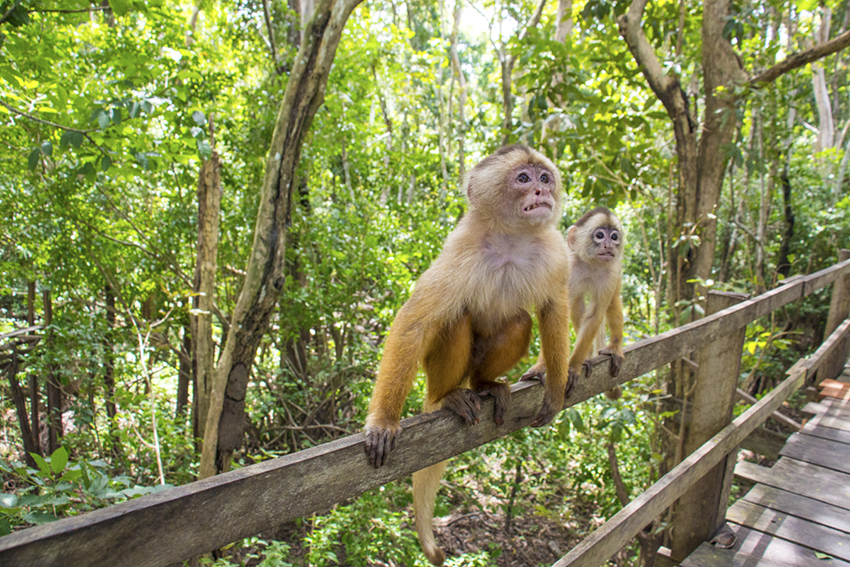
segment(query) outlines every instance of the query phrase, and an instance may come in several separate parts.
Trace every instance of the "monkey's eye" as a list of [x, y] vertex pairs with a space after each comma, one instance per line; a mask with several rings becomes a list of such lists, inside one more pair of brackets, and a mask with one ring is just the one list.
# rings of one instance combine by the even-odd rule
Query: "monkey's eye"
[[612, 231], [611, 236], [612, 241], [617, 242], [619, 241], [620, 237], [618, 232], [616, 231]]
[[549, 176], [547, 173], [543, 173], [540, 177], [540, 181], [545, 184], [548, 184], [549, 182]]
[[598, 240], [603, 240], [605, 236], [605, 235], [604, 231], [600, 230], [599, 230], [594, 234], [594, 238]]
[[517, 180], [521, 183], [527, 183], [530, 181], [530, 177], [525, 173], [523, 172], [518, 175]]

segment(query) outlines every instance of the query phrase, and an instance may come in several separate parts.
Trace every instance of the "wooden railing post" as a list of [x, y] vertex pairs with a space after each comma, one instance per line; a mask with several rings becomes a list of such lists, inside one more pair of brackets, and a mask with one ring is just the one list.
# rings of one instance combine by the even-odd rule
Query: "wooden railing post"
[[[732, 419], [732, 412], [740, 370], [741, 357], [746, 329], [745, 325], [717, 339], [700, 350], [697, 357], [698, 367], [695, 377], [692, 416], [684, 446], [684, 455], [689, 455], [729, 424]], [[728, 500], [731, 479], [726, 472], [733, 470], [738, 451], [732, 451], [726, 458], [713, 468], [678, 500], [673, 522], [673, 532], [672, 559], [677, 562], [684, 560], [701, 543], [709, 539], [723, 521]], [[742, 294], [711, 291], [708, 297], [706, 316], [710, 315], [744, 301], [748, 296]]]
[[[824, 336], [825, 340], [833, 332], [850, 313], [850, 273], [835, 281]], [[827, 378], [833, 379], [840, 375], [848, 358], [848, 341], [845, 337], [842, 342], [828, 357], [817, 374], [816, 382], [819, 383]], [[839, 262], [850, 259], [850, 250], [842, 249], [839, 253]]]

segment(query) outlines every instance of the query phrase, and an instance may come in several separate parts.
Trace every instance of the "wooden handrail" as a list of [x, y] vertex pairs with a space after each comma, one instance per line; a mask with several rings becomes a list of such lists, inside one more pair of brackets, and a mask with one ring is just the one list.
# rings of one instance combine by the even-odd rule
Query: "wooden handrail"
[[847, 334], [850, 327], [850, 319], [846, 319], [811, 357], [789, 370], [789, 377], [720, 432], [690, 455], [652, 486], [622, 509], [603, 525], [553, 565], [553, 567], [565, 567], [569, 565], [602, 565], [647, 525], [671, 505], [708, 471], [717, 464], [773, 413], [789, 396], [803, 385], [809, 373], [814, 371]]
[[[364, 436], [360, 433], [299, 452], [85, 514], [13, 533], [0, 539], [0, 564], [5, 566], [46, 565], [60, 564], [66, 566], [101, 565], [105, 556], [113, 566], [160, 566], [178, 562], [300, 517], [328, 510], [332, 505], [479, 446], [529, 425], [542, 404], [543, 387], [539, 383], [527, 382], [512, 385], [512, 408], [501, 427], [486, 419], [472, 427], [465, 427], [457, 416], [446, 410], [404, 419], [400, 443], [385, 466], [376, 470], [367, 465], [364, 449]], [[609, 377], [606, 357], [596, 357], [592, 376], [580, 380], [567, 404], [571, 406], [697, 350], [732, 329], [741, 327], [850, 273], [850, 260], [794, 281], [708, 317], [625, 347], [626, 358], [619, 378]], [[481, 404], [485, 416], [494, 410], [492, 398]]]

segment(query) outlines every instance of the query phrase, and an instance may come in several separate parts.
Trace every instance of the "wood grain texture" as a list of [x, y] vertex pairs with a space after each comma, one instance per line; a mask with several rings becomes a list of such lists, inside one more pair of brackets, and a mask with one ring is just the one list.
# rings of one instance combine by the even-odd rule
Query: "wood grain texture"
[[754, 487], [744, 496], [743, 500], [780, 512], [796, 516], [814, 523], [823, 525], [845, 533], [850, 537], [850, 501], [844, 506], [837, 506], [769, 486], [759, 484]]
[[681, 563], [681, 567], [787, 567], [791, 564], [795, 567], [850, 567], [850, 563], [835, 559], [825, 561], [816, 557], [813, 550], [781, 539], [767, 538], [763, 533], [751, 530], [745, 527], [733, 524], [729, 526], [736, 536], [736, 544], [731, 549], [719, 549], [707, 542], [702, 544], [691, 556]]
[[825, 553], [845, 561], [850, 561], [850, 547], [847, 533], [791, 515], [764, 507], [744, 500], [739, 500], [727, 511], [727, 521], [745, 526], [753, 530], [774, 536], [811, 549]]
[[554, 567], [565, 567], [569, 565], [600, 565], [632, 539], [634, 535], [669, 506], [708, 471], [719, 462], [774, 411], [778, 408], [786, 398], [803, 384], [806, 376], [803, 370], [783, 382], [775, 389], [684, 460], [641, 495], [629, 504], [556, 563]]
[[799, 460], [844, 473], [850, 474], [850, 445], [835, 441], [798, 433], [791, 436], [785, 446], [780, 453], [781, 456], [788, 457]]
[[772, 468], [764, 467], [746, 462], [740, 462], [736, 465], [735, 472], [736, 476], [754, 483], [759, 483], [832, 505], [846, 508], [850, 498], [850, 475], [842, 473], [793, 459], [781, 458]]

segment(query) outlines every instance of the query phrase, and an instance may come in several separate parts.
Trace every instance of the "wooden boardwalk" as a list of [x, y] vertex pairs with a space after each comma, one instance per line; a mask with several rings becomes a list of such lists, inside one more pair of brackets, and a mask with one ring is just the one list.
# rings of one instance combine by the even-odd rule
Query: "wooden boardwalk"
[[682, 563], [682, 567], [703, 567], [738, 566], [850, 567], [850, 365], [836, 380], [825, 380], [822, 385], [821, 400], [807, 405], [805, 411], [816, 415], [797, 433], [792, 435], [780, 453], [780, 458], [773, 467], [768, 468], [745, 462], [737, 463], [735, 476], [756, 483], [750, 491], [727, 510], [725, 531], [735, 534], [734, 545], [725, 550], [712, 543], [704, 543]]

